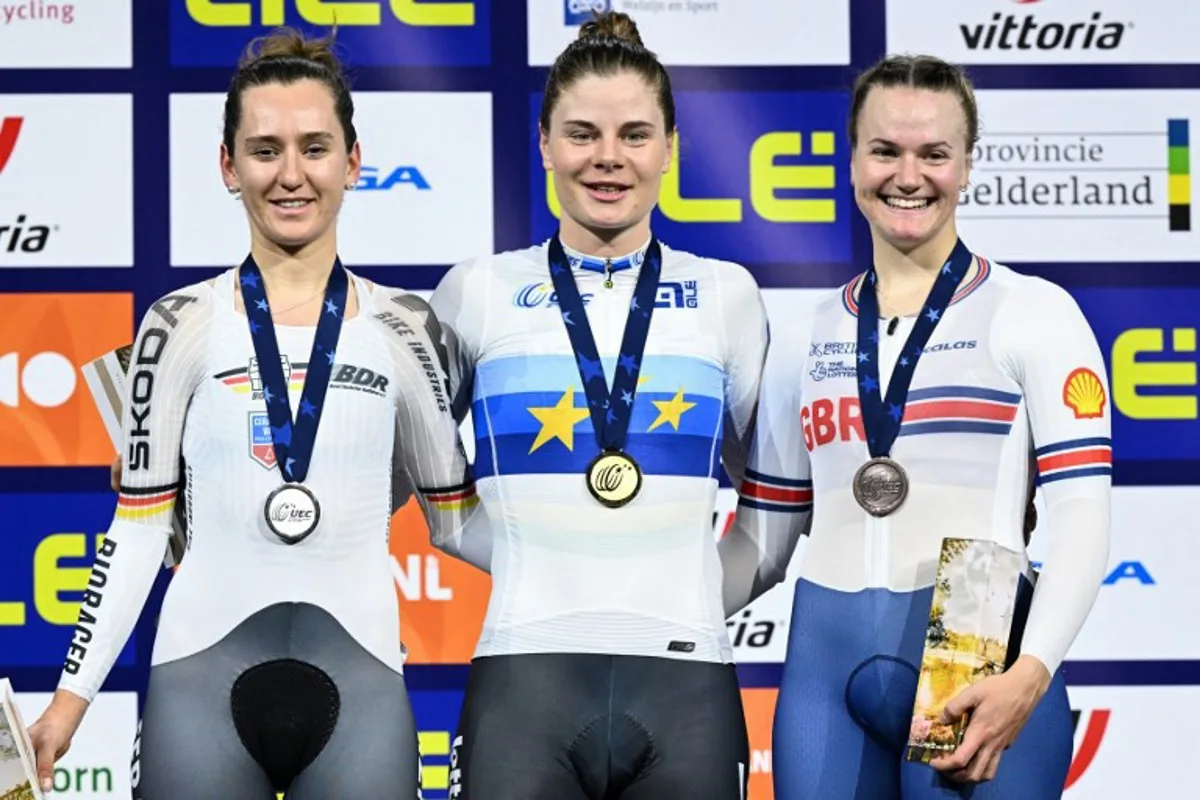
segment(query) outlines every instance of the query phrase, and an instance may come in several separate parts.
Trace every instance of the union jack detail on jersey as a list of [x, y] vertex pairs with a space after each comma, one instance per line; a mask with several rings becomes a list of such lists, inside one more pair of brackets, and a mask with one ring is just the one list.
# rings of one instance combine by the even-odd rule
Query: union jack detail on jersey
[[1010, 430], [1021, 400], [1020, 394], [979, 387], [961, 386], [942, 386], [916, 389], [909, 392], [902, 425], [899, 436], [935, 433], [958, 433], [1007, 434]]
[[766, 475], [747, 468], [740, 491], [739, 505], [763, 510], [793, 513], [810, 511], [812, 507], [813, 492], [811, 480], [785, 479]]
[[1111, 439], [1107, 437], [1094, 437], [1064, 441], [1036, 449], [1038, 469], [1038, 485], [1071, 478], [1111, 475], [1112, 471]]

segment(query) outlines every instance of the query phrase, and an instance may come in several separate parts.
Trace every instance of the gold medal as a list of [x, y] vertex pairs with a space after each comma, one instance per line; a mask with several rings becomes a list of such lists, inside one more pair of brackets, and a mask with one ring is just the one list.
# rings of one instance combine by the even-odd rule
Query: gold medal
[[642, 483], [642, 473], [636, 462], [628, 455], [619, 451], [608, 451], [600, 453], [589, 465], [586, 474], [588, 489], [598, 502], [610, 508], [619, 508], [631, 502], [639, 493]]

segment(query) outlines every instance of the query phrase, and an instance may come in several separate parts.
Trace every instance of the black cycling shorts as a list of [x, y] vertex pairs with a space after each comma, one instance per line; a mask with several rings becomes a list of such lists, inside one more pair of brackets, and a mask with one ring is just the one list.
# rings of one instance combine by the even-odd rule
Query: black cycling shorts
[[458, 800], [744, 800], [749, 773], [747, 732], [735, 668], [731, 665], [643, 657], [578, 654], [535, 654], [482, 657], [472, 664], [458, 730], [452, 746], [449, 798]]

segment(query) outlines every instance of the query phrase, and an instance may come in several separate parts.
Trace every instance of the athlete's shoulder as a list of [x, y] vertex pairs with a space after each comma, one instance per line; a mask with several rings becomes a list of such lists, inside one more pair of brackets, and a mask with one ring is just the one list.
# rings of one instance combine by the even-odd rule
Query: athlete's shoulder
[[702, 256], [687, 251], [674, 249], [660, 242], [663, 260], [662, 277], [673, 280], [685, 280], [710, 281], [726, 304], [738, 308], [744, 307], [746, 303], [754, 303], [756, 296], [760, 296], [760, 288], [752, 273], [744, 266], [736, 262]]
[[672, 248], [664, 242], [660, 242], [664, 270], [688, 269], [692, 270], [705, 269], [712, 271], [717, 279], [724, 281], [757, 287], [757, 282], [747, 268], [736, 262], [699, 255], [685, 250]]
[[1020, 273], [1008, 266], [988, 259], [986, 264], [989, 271], [988, 281], [1005, 291], [1003, 302], [1009, 312], [1023, 312], [1031, 318], [1044, 314], [1046, 309], [1040, 304], [1050, 303], [1052, 309], [1071, 308], [1078, 308], [1074, 298], [1066, 289], [1055, 283], [1042, 277]]
[[420, 295], [412, 291], [396, 287], [376, 284], [372, 289], [372, 296], [373, 304], [372, 315], [374, 319], [379, 320], [385, 319], [389, 313], [401, 313], [414, 315], [424, 321], [424, 317], [436, 317], [430, 303]]
[[201, 326], [208, 322], [216, 305], [217, 288], [222, 280], [232, 280], [232, 270], [213, 279], [191, 283], [170, 291], [156, 298], [149, 307], [144, 318], [145, 323], [156, 325], [164, 323], [169, 327], [175, 329], [183, 325], [192, 326]]
[[858, 282], [862, 279], [862, 274], [858, 274], [848, 282], [836, 288], [819, 290], [820, 294], [813, 304], [814, 319], [832, 314], [836, 316], [846, 313], [857, 315], [857, 299], [856, 294]]
[[454, 279], [463, 280], [476, 280], [495, 276], [503, 279], [516, 272], [533, 268], [546, 269], [546, 248], [544, 243], [524, 248], [477, 256], [459, 262], [451, 267], [443, 281]]

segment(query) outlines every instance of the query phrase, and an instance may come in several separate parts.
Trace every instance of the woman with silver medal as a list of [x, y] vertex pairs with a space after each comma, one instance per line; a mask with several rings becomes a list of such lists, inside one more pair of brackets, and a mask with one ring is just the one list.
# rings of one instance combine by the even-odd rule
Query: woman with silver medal
[[282, 30], [251, 43], [226, 97], [220, 167], [229, 194], [246, 209], [251, 249], [240, 266], [160, 298], [145, 316], [132, 351], [116, 514], [91, 572], [92, 602], [83, 604], [59, 687], [49, 708], [31, 728], [41, 778], [47, 781], [136, 622], [165, 555], [176, 499], [186, 493], [187, 548], [163, 599], [133, 763], [134, 798], [185, 800], [357, 797], [412, 798], [419, 792], [417, 736], [403, 676], [404, 653], [386, 535], [394, 510], [407, 499], [393, 482], [414, 487], [435, 539], [460, 537], [471, 519], [475, 494], [450, 408], [445, 364], [432, 382], [427, 364], [438, 363], [442, 336], [429, 306], [412, 294], [368, 282], [342, 267], [335, 227], [345, 194], [358, 181], [361, 159], [351, 95], [329, 42]]
[[[1048, 281], [1024, 275], [970, 251], [957, 233], [955, 214], [960, 192], [967, 190], [979, 123], [973, 91], [963, 71], [934, 57], [898, 56], [885, 59], [858, 77], [850, 109], [851, 175], [859, 208], [870, 223], [874, 261], [868, 270], [817, 304], [811, 320], [784, 348], [776, 335], [764, 371], [752, 451], [733, 528], [723, 541], [727, 611], [735, 611], [783, 579], [799, 537], [808, 535], [798, 566], [788, 648], [773, 730], [775, 797], [785, 800], [864, 796], [879, 800], [1046, 800], [1061, 796], [1072, 754], [1072, 722], [1061, 665], [1096, 596], [1107, 567], [1112, 454], [1105, 363], [1090, 327], [1071, 295]], [[942, 541], [948, 537], [992, 541], [1018, 553], [1026, 547], [1032, 479], [1045, 500], [1049, 543], [1018, 645], [1005, 671], [981, 678], [948, 701], [943, 722], [970, 715], [961, 745], [927, 764], [905, 759]], [[844, 370], [817, 371], [812, 359], [844, 357]]]
[[606, 13], [585, 24], [549, 72], [539, 120], [538, 144], [561, 210], [559, 230], [544, 244], [463, 262], [447, 273], [430, 302], [453, 336], [457, 414], [470, 412], [475, 434], [474, 472], [491, 526], [490, 556], [479, 564], [493, 575], [489, 609], [472, 665], [452, 752], [451, 795], [461, 800], [525, 800], [585, 797], [736, 800], [744, 795], [749, 772], [745, 719], [721, 602], [721, 569], [711, 526], [720, 468], [740, 477], [766, 340], [764, 307], [753, 279], [743, 267], [672, 249], [650, 231], [663, 175], [674, 163], [675, 106], [667, 73], [625, 14]]

